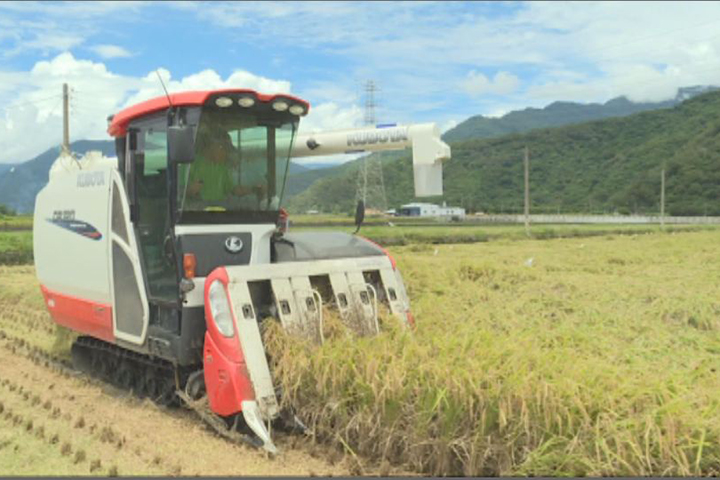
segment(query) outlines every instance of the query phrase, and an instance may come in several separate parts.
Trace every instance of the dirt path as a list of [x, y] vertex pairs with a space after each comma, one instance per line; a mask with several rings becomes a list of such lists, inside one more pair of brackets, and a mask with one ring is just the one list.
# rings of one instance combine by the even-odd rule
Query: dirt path
[[[154, 475], [349, 475], [352, 469], [351, 462], [344, 458], [333, 465], [326, 452], [314, 446], [326, 459], [312, 458], [312, 447], [298, 448], [298, 442], [308, 442], [298, 435], [278, 438], [278, 445], [283, 453], [271, 460], [261, 451], [244, 446], [231, 444], [209, 430], [190, 412], [177, 409], [162, 409], [147, 401], [140, 401], [124, 393], [82, 377], [49, 368], [28, 358], [7, 340], [0, 340], [0, 402], [4, 411], [0, 414], [0, 474], [25, 474], [42, 475], [108, 473]], [[46, 454], [41, 458], [30, 453], [39, 448]], [[7, 464], [2, 460], [9, 455], [15, 459]], [[11, 471], [4, 471], [3, 465], [10, 465]]]

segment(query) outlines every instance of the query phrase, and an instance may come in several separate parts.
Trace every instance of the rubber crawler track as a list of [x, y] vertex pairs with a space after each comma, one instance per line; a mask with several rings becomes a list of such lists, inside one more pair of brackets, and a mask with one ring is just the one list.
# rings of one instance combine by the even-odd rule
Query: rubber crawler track
[[262, 442], [253, 436], [241, 433], [227, 426], [226, 421], [211, 411], [206, 396], [193, 400], [184, 390], [190, 371], [181, 369], [166, 360], [137, 353], [91, 337], [81, 336], [73, 345], [73, 363], [81, 371], [124, 390], [130, 390], [138, 397], [147, 398], [156, 403], [165, 406], [177, 406], [181, 404], [192, 410], [209, 426], [218, 434], [229, 441], [261, 448]]

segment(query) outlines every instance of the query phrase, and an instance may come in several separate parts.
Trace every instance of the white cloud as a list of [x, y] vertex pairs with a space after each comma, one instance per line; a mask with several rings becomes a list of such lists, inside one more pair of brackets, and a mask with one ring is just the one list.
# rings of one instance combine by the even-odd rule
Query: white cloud
[[[0, 72], [0, 163], [24, 161], [60, 143], [62, 131], [61, 91], [63, 82], [71, 86], [71, 114], [70, 131], [71, 141], [79, 139], [110, 139], [106, 132], [108, 115], [141, 101], [165, 94], [154, 70], [143, 76], [120, 75], [111, 71], [102, 63], [77, 58], [70, 53], [64, 53], [46, 61], [39, 61], [27, 72]], [[249, 88], [265, 93], [292, 93], [292, 85], [288, 80], [267, 78], [238, 68], [225, 79], [213, 70], [207, 69], [175, 80], [168, 69], [157, 68], [170, 92], [224, 88]], [[313, 105], [310, 114], [300, 122], [305, 131], [351, 127], [361, 115], [360, 107], [327, 102]]]
[[461, 83], [464, 89], [470, 96], [478, 96], [487, 94], [502, 95], [506, 95], [517, 90], [520, 83], [519, 77], [505, 71], [501, 71], [495, 74], [494, 78], [491, 80], [483, 74], [473, 70], [468, 73], [466, 79]]
[[[718, 84], [720, 69], [720, 2], [591, 2], [569, 3], [537, 2], [496, 4], [481, 2], [286, 2], [274, 3], [232, 2], [124, 3], [120, 2], [66, 3], [0, 2], [0, 58], [31, 54], [56, 55], [59, 51], [115, 42], [111, 39], [130, 34], [132, 28], [152, 28], [152, 24], [132, 24], [128, 19], [139, 14], [145, 23], [161, 17], [171, 7], [178, 16], [192, 17], [194, 29], [212, 29], [213, 41], [221, 40], [247, 52], [281, 59], [294, 84], [314, 104], [303, 129], [356, 125], [360, 116], [357, 82], [373, 77], [382, 87], [378, 120], [403, 122], [434, 121], [441, 125], [476, 114], [495, 115], [526, 106], [543, 106], [558, 99], [597, 103], [622, 94], [639, 101], [661, 100], [673, 96], [677, 87], [698, 84]], [[92, 80], [84, 87], [97, 96], [83, 98], [83, 89], [77, 86], [77, 114], [94, 107], [101, 124], [106, 114], [132, 102], [163, 93], [154, 72], [142, 72], [134, 76], [117, 76], [107, 70], [89, 75]], [[176, 80], [169, 73], [179, 71], [175, 64], [162, 64], [171, 89], [252, 83], [257, 89], [289, 89], [291, 83], [238, 70], [229, 75], [196, 67], [196, 73]], [[32, 92], [39, 92], [34, 98], [39, 99], [58, 88], [58, 78], [28, 78], [29, 72], [7, 72], [0, 70], [0, 106], [19, 103]], [[51, 101], [40, 105], [49, 119], [57, 117]], [[105, 87], [118, 89], [108, 101]], [[144, 56], [156, 53], [142, 45]], [[88, 108], [87, 101], [103, 105]], [[84, 83], [80, 77], [73, 84]]]
[[[361, 3], [300, 2], [279, 4], [231, 3], [215, 10], [196, 5], [200, 18], [220, 26], [227, 16], [242, 18], [245, 25], [252, 26], [252, 33], [242, 37], [260, 43], [271, 37], [279, 47], [299, 48], [344, 59], [352, 65], [344, 82], [338, 82], [337, 88], [350, 90], [356, 78], [378, 78], [389, 100], [385, 106], [395, 116], [404, 115], [404, 105], [424, 105], [429, 99], [448, 98], [448, 85], [461, 85], [461, 92], [476, 100], [449, 99], [428, 115], [450, 108], [468, 115], [498, 110], [500, 104], [516, 103], [530, 105], [558, 100], [601, 101], [624, 94], [634, 99], [659, 100], [672, 97], [679, 86], [708, 83], [716, 84], [720, 67], [720, 37], [716, 32], [720, 19], [720, 2], [666, 2], [651, 4], [644, 2], [531, 2], [506, 4], [507, 10], [500, 14], [490, 12], [486, 3], [427, 2], [394, 4], [389, 2]], [[490, 78], [478, 72], [489, 68], [506, 74]], [[285, 25], [291, 19], [304, 28], [295, 30], [287, 29]], [[501, 99], [486, 99], [485, 95], [506, 96]]]
[[310, 111], [306, 117], [301, 121], [300, 132], [313, 132], [359, 127], [362, 123], [364, 111], [358, 106], [354, 105], [345, 108], [333, 102], [327, 103], [321, 103], [315, 106], [311, 106]]
[[[364, 114], [363, 110], [359, 106], [352, 104], [344, 107], [334, 102], [327, 102], [315, 105], [311, 105], [308, 115], [301, 120], [299, 129], [299, 133], [312, 133], [359, 127], [362, 123]], [[344, 154], [340, 155], [331, 155], [301, 158], [293, 160], [299, 164], [310, 163], [320, 163], [333, 164], [350, 161], [358, 158], [365, 154]]]
[[[256, 75], [240, 69], [234, 71], [227, 79], [223, 79], [218, 73], [211, 69], [207, 69], [190, 75], [179, 80], [172, 79], [170, 72], [166, 69], [160, 67], [158, 70], [169, 93], [192, 90], [202, 90], [228, 88], [246, 88], [265, 93], [291, 93], [291, 83], [285, 80], [276, 80]], [[126, 100], [121, 106], [123, 108], [151, 98], [164, 95], [164, 91], [155, 71], [149, 73], [137, 83], [138, 87]]]
[[37, 34], [33, 40], [25, 41], [23, 47], [26, 49], [37, 49], [44, 52], [53, 51], [64, 51], [69, 50], [83, 43], [84, 39], [82, 36], [76, 34], [63, 32], [43, 32]]
[[94, 46], [89, 48], [101, 57], [104, 59], [125, 58], [133, 56], [129, 51], [122, 47], [116, 45], [104, 44]]

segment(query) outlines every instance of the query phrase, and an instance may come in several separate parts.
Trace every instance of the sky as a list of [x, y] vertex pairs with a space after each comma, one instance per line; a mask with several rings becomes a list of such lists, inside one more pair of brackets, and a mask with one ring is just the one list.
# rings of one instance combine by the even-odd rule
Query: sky
[[659, 101], [673, 97], [678, 87], [696, 85], [720, 85], [720, 2], [212, 2], [0, 2], [0, 164], [26, 161], [61, 142], [61, 86], [66, 81], [71, 87], [71, 139], [106, 139], [107, 116], [137, 102], [163, 94], [156, 72], [160, 74], [171, 92], [226, 87], [252, 88], [264, 92], [292, 93], [311, 102], [311, 113], [301, 121], [301, 132], [361, 126], [363, 119], [363, 84], [371, 79], [378, 84], [376, 117], [379, 123], [436, 122], [443, 132], [472, 115], [498, 116], [525, 107], [542, 107], [554, 101], [603, 102], [622, 94], [635, 101]]

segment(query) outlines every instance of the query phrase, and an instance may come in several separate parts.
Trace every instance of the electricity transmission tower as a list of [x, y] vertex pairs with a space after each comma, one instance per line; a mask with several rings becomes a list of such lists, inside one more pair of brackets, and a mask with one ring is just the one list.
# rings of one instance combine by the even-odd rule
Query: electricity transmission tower
[[63, 135], [62, 150], [65, 154], [70, 155], [69, 129], [69, 97], [70, 99], [68, 84], [64, 82], [63, 87]]
[[[387, 204], [382, 167], [382, 163], [379, 155], [367, 155], [362, 158], [362, 164], [359, 170], [356, 186], [356, 202], [362, 199], [367, 209], [374, 209], [383, 212], [387, 210]], [[375, 94], [379, 89], [373, 80], [368, 80], [364, 86], [364, 125], [373, 127], [376, 123], [375, 109], [377, 105], [375, 97]]]

